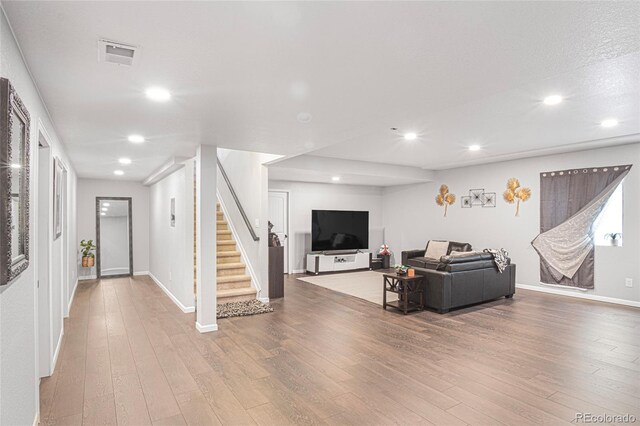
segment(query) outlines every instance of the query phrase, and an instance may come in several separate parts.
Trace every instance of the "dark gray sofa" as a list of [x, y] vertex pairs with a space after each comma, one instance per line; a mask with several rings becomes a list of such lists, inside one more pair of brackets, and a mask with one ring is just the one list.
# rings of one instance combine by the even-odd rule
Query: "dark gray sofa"
[[[449, 242], [448, 254], [438, 259], [424, 258], [426, 249], [402, 251], [402, 264], [415, 268], [417, 274], [425, 276], [425, 306], [441, 313], [446, 313], [451, 309], [489, 301], [502, 297], [511, 298], [515, 292], [515, 283], [516, 265], [510, 263], [502, 273], [499, 272], [491, 254], [471, 252], [471, 245], [467, 243]], [[452, 256], [453, 251], [467, 253], [456, 253]]]

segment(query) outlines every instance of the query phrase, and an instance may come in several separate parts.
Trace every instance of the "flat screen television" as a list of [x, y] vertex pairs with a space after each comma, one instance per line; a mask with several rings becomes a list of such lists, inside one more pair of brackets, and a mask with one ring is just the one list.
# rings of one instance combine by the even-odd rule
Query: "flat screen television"
[[363, 211], [316, 210], [312, 210], [312, 251], [327, 251], [367, 249], [369, 242], [369, 211]]

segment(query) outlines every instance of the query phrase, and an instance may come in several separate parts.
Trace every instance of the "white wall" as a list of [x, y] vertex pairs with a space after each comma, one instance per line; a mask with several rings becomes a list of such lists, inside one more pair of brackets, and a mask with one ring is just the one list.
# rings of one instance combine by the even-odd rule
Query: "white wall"
[[338, 184], [327, 184], [281, 181], [269, 181], [269, 190], [290, 190], [290, 227], [289, 231], [290, 257], [290, 268], [295, 272], [301, 272], [306, 270], [306, 254], [311, 251], [311, 211], [315, 209], [354, 210], [369, 211], [369, 250], [376, 253], [383, 240], [383, 196], [381, 187], [357, 186]]
[[129, 247], [128, 216], [108, 216], [100, 218], [101, 268], [101, 275], [107, 275], [128, 274], [130, 269], [129, 266]]
[[218, 185], [218, 192], [222, 199], [220, 200], [226, 209], [226, 217], [233, 227], [238, 242], [242, 247], [246, 255], [245, 264], [254, 271], [254, 280], [261, 290], [258, 297], [264, 299], [268, 297], [268, 229], [267, 225], [268, 207], [268, 169], [262, 164], [268, 159], [273, 157], [265, 154], [234, 150], [218, 149], [218, 156], [224, 168], [246, 214], [259, 240], [254, 241], [219, 170], [217, 179]]
[[109, 180], [89, 179], [79, 179], [77, 187], [77, 203], [78, 227], [76, 261], [75, 267], [79, 270], [78, 275], [82, 278], [96, 275], [96, 268], [81, 268], [81, 255], [79, 251], [79, 241], [83, 239], [87, 240], [91, 239], [96, 240], [96, 197], [132, 197], [133, 267], [134, 273], [149, 272], [149, 189], [138, 182], [125, 181], [118, 179]]
[[[37, 254], [35, 243], [37, 239], [36, 228], [38, 207], [36, 203], [38, 175], [37, 159], [39, 127], [49, 136], [52, 155], [61, 159], [67, 166], [69, 172], [67, 182], [67, 212], [75, 212], [75, 196], [76, 176], [57, 136], [53, 125], [25, 64], [3, 11], [0, 14], [0, 75], [9, 79], [29, 112], [31, 121], [30, 132], [31, 175], [30, 186], [30, 267], [11, 283], [0, 290], [0, 425], [24, 425], [33, 424], [39, 405], [37, 361], [38, 357], [36, 326], [37, 300], [36, 276]], [[63, 334], [62, 317], [75, 285], [75, 268], [64, 268], [65, 252], [69, 254], [75, 253], [76, 228], [72, 213], [69, 218], [68, 235], [66, 239], [60, 238], [52, 243], [51, 252], [52, 265], [51, 290], [53, 321], [52, 340], [57, 347]], [[75, 262], [74, 256], [67, 256], [70, 262]]]
[[[150, 234], [149, 254], [150, 258], [150, 272], [156, 281], [158, 281], [183, 310], [190, 311], [194, 310], [193, 270], [193, 161], [189, 160], [186, 167], [175, 172], [156, 183], [150, 187], [150, 214], [149, 218]], [[170, 227], [170, 206], [171, 198], [175, 198], [176, 209], [175, 227]]]
[[[566, 169], [596, 167], [634, 163], [634, 167], [624, 181], [624, 247], [597, 247], [595, 255], [595, 289], [587, 292], [594, 295], [640, 302], [640, 196], [640, 144], [630, 145], [499, 163], [442, 171], [438, 173], [434, 183], [386, 188], [384, 192], [384, 223], [387, 241], [391, 249], [399, 255], [402, 250], [424, 248], [428, 239], [444, 239], [469, 242], [477, 249], [505, 247], [517, 265], [516, 283], [539, 286], [539, 257], [530, 243], [539, 232], [539, 172]], [[506, 183], [510, 177], [517, 177], [523, 186], [531, 187], [533, 193], [532, 198], [521, 206], [521, 213], [519, 217], [514, 216], [516, 206], [507, 204], [502, 198]], [[461, 208], [460, 197], [468, 194], [468, 189], [483, 188], [488, 192], [497, 192], [497, 208], [474, 207], [467, 209]], [[437, 206], [434, 199], [441, 184], [447, 184], [451, 192], [457, 195], [457, 202], [449, 208], [448, 217], [443, 217], [443, 207]], [[624, 279], [628, 277], [634, 280], [634, 288], [625, 287]], [[400, 204], [410, 203], [410, 207], [398, 208]], [[572, 294], [577, 290], [565, 290]]]

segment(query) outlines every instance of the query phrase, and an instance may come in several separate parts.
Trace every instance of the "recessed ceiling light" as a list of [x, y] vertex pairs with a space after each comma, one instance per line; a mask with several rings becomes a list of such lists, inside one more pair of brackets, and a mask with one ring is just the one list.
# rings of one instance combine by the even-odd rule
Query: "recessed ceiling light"
[[480, 145], [475, 144], [470, 146], [467, 148], [471, 151], [479, 151], [481, 149]]
[[118, 161], [120, 164], [125, 165], [131, 164], [131, 159], [127, 158], [122, 158], [118, 159]]
[[547, 105], [556, 105], [562, 102], [563, 98], [559, 95], [551, 95], [544, 98], [543, 102]]
[[100, 210], [102, 210], [104, 212], [108, 211], [108, 208], [104, 207]]
[[141, 143], [145, 142], [145, 138], [143, 136], [135, 134], [128, 136], [128, 141], [134, 143]]
[[101, 215], [104, 216], [107, 214], [103, 212], [102, 211]]
[[617, 125], [618, 125], [618, 120], [614, 118], [609, 118], [611, 119], [606, 119], [601, 122], [601, 126], [606, 128], [609, 127], [613, 127]]
[[150, 99], [157, 102], [164, 102], [170, 100], [171, 96], [170, 92], [164, 88], [158, 87], [149, 87], [145, 92], [146, 96]]
[[415, 140], [417, 138], [417, 134], [415, 133], [408, 133], [404, 134], [404, 139], [407, 140]]
[[20, 169], [21, 167], [21, 165], [16, 163], [13, 163], [9, 166], [13, 169]]
[[339, 182], [341, 178], [338, 176], [334, 176], [333, 178], [332, 176], [332, 181], [337, 182], [338, 180]]
[[114, 173], [116, 175], [121, 176], [119, 175], [124, 175], [124, 172], [121, 170], [115, 170]]
[[110, 203], [106, 202], [102, 203], [102, 205], [106, 207], [110, 206]]
[[297, 121], [303, 124], [306, 124], [311, 122], [312, 120], [312, 116], [310, 113], [306, 112], [299, 112], [301, 113], [297, 114]]

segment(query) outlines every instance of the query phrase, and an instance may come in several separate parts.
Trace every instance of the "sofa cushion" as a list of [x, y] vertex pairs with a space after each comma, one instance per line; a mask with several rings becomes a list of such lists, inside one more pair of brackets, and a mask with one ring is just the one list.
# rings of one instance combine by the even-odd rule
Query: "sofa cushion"
[[439, 259], [443, 256], [447, 255], [449, 250], [449, 241], [430, 240], [427, 246], [424, 257], [434, 259]]
[[484, 269], [495, 269], [495, 264], [493, 260], [477, 260], [473, 261], [454, 263], [439, 263], [437, 269], [437, 270], [441, 271], [450, 272], [457, 272], [477, 270]]
[[436, 270], [439, 264], [439, 260], [423, 257], [416, 257], [408, 259], [407, 264], [409, 266], [416, 268]]
[[446, 264], [455, 264], [468, 262], [472, 262], [484, 260], [493, 260], [493, 256], [489, 253], [469, 251], [470, 252], [455, 252], [447, 256], [443, 256], [440, 258], [440, 262]]
[[455, 251], [458, 252], [468, 252], [472, 250], [472, 248], [471, 244], [467, 243], [451, 241], [449, 243], [449, 247], [447, 253], [448, 254], [450, 254]]

